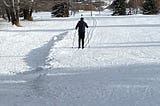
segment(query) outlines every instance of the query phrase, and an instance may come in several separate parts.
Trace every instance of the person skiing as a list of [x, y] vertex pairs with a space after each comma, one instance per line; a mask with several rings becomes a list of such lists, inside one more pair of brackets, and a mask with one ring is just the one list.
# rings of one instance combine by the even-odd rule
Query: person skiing
[[78, 28], [78, 38], [79, 36], [78, 41], [78, 48], [80, 48], [81, 47], [81, 43], [82, 41], [82, 50], [84, 48], [84, 44], [85, 34], [85, 28], [88, 28], [88, 26], [86, 22], [85, 22], [83, 17], [81, 17], [79, 22], [77, 24], [75, 29], [77, 30]]

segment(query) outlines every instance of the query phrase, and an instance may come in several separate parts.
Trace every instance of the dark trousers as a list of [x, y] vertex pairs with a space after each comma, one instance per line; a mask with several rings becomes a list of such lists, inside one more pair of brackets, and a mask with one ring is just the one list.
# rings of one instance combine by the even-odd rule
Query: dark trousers
[[84, 48], [84, 42], [85, 36], [85, 32], [79, 32], [78, 47], [79, 49], [81, 46], [81, 41], [82, 43], [82, 48]]

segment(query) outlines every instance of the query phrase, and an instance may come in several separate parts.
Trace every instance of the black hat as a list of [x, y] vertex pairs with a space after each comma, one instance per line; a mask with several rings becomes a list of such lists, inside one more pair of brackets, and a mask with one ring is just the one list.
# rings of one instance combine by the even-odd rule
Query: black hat
[[84, 20], [83, 16], [82, 18], [81, 16], [80, 20]]

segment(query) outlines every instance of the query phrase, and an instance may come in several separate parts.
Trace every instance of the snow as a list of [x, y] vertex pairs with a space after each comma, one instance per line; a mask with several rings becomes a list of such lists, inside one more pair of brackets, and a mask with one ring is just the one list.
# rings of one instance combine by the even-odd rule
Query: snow
[[[5, 21], [0, 19], [0, 92], [0, 105], [5, 106], [159, 106], [160, 88], [160, 57], [160, 19], [159, 15], [143, 16], [145, 15], [119, 16], [110, 16], [110, 10], [106, 10], [100, 13], [98, 12], [93, 12], [93, 16], [90, 16], [90, 12], [82, 11], [74, 16], [67, 18], [51, 18], [50, 13], [45, 12], [39, 13], [34, 13], [34, 22], [21, 21], [22, 27], [18, 28]], [[81, 16], [81, 13], [90, 27], [86, 30], [85, 49], [77, 49], [77, 31], [75, 30], [75, 26]]]

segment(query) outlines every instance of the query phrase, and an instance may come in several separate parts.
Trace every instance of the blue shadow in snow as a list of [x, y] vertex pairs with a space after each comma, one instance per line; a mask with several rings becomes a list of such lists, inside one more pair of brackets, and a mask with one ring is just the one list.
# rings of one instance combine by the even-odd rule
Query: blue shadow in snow
[[[49, 53], [50, 49], [55, 45], [55, 43], [63, 39], [64, 38], [64, 34], [65, 35], [69, 32], [65, 32], [61, 34], [53, 37], [48, 43], [39, 48], [33, 49], [26, 57], [25, 59], [24, 57], [24, 60], [31, 69], [34, 69], [40, 66], [46, 65], [45, 64], [46, 57], [50, 54]], [[57, 37], [56, 39], [54, 38]]]

